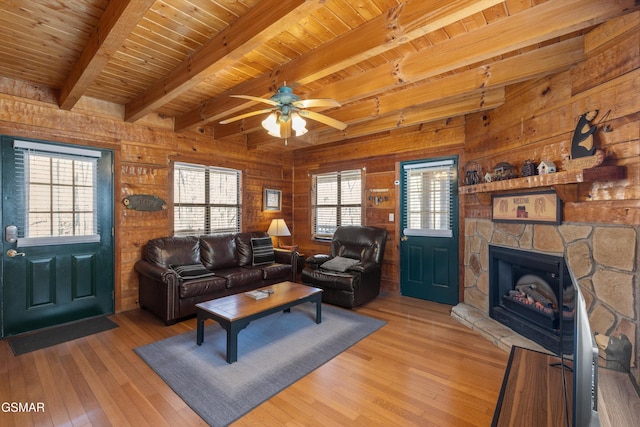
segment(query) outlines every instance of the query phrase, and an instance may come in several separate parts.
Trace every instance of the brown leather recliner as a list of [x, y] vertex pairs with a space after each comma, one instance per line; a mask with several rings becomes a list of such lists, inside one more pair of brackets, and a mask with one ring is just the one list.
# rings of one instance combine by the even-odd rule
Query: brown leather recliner
[[337, 228], [332, 239], [329, 255], [319, 254], [306, 258], [306, 265], [302, 272], [302, 280], [303, 284], [323, 289], [323, 302], [350, 308], [359, 306], [375, 298], [380, 292], [381, 269], [383, 260], [387, 236], [386, 229], [364, 226], [342, 226]]

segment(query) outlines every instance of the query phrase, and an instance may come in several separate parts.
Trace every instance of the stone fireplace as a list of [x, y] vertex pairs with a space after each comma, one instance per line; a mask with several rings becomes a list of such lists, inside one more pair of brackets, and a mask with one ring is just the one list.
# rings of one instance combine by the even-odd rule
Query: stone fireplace
[[[491, 313], [497, 299], [509, 292], [503, 289], [495, 297], [490, 290], [490, 258], [491, 247], [500, 247], [530, 253], [536, 253], [553, 260], [565, 260], [577, 279], [585, 298], [593, 331], [603, 335], [626, 335], [633, 345], [631, 372], [636, 379], [640, 379], [639, 370], [638, 341], [640, 302], [640, 275], [638, 271], [640, 244], [639, 237], [640, 227], [588, 224], [535, 225], [531, 224], [496, 223], [486, 219], [465, 218], [464, 259], [464, 302], [454, 308], [452, 315], [457, 318], [466, 317], [465, 322], [482, 333], [494, 327], [495, 321]], [[498, 346], [507, 347], [514, 340], [505, 330], [516, 336], [523, 334], [512, 329], [503, 327], [490, 337]], [[546, 282], [554, 282], [553, 273], [538, 271], [539, 275], [548, 277]]]

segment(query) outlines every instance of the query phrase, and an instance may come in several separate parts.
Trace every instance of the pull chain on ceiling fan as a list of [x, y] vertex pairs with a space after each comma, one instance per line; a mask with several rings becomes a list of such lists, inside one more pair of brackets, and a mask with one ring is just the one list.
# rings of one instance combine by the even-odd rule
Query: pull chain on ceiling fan
[[315, 112], [306, 109], [314, 107], [340, 107], [341, 103], [329, 98], [322, 98], [301, 100], [286, 83], [269, 99], [245, 95], [230, 95], [234, 97], [268, 104], [272, 107], [246, 113], [221, 121], [220, 124], [226, 124], [261, 114], [270, 113], [262, 122], [263, 128], [267, 130], [269, 135], [285, 139], [285, 145], [293, 130], [296, 136], [301, 136], [307, 133], [306, 122], [303, 117], [322, 123], [340, 130], [344, 130], [348, 124], [319, 113]]

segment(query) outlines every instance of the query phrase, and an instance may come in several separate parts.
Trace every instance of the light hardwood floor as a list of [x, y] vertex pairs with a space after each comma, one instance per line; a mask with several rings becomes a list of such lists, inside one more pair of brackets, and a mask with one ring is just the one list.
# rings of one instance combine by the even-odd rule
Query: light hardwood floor
[[[480, 336], [451, 318], [449, 306], [393, 295], [382, 295], [357, 312], [388, 321], [385, 326], [296, 383], [270, 399], [237, 421], [233, 426], [313, 426], [346, 425], [379, 426], [486, 426], [490, 424], [499, 392], [508, 355]], [[17, 357], [13, 355], [6, 340], [0, 341], [0, 399], [4, 402], [44, 402], [45, 411], [23, 414], [0, 412], [0, 426], [181, 426], [193, 426], [206, 424], [131, 350], [136, 347], [196, 328], [194, 318], [168, 328], [148, 312], [134, 310], [111, 316], [121, 327], [109, 331]]]

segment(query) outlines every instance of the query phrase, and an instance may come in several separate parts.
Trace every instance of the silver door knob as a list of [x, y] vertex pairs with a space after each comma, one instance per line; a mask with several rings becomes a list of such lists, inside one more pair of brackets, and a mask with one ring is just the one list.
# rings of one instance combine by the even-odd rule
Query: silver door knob
[[21, 256], [25, 256], [25, 253], [21, 252], [18, 252], [14, 249], [9, 249], [6, 254], [10, 257]]

